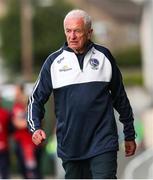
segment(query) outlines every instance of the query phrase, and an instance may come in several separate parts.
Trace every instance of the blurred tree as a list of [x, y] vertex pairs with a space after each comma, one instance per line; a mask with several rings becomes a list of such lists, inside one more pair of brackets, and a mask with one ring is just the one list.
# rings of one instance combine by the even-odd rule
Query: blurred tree
[[9, 1], [10, 3], [9, 10], [8, 8], [8, 13], [1, 21], [1, 29], [0, 27], [1, 33], [1, 38], [2, 42], [1, 51], [5, 61], [4, 62], [5, 65], [13, 72], [21, 71], [20, 70], [20, 63], [21, 51], [20, 46], [21, 48], [20, 37], [20, 28], [19, 7], [19, 3], [18, 3], [14, 1]]
[[[47, 6], [42, 6], [41, 1], [35, 0], [31, 0], [32, 4], [32, 9], [33, 41], [33, 68], [36, 74], [40, 69], [40, 67], [47, 56], [61, 46], [65, 40], [63, 29], [63, 19], [65, 15], [72, 7], [63, 0], [51, 0], [46, 2], [48, 2]], [[10, 0], [9, 3], [9, 7], [7, 15], [1, 20], [1, 28], [0, 28], [2, 39], [2, 45], [1, 49], [5, 64], [9, 69], [12, 75], [18, 75], [22, 73], [21, 54], [21, 33], [20, 10], [20, 0]]]
[[31, 0], [20, 0], [20, 9], [21, 33], [21, 64], [22, 74], [23, 78], [27, 81], [31, 81], [32, 80], [33, 72], [33, 51], [32, 44], [33, 40], [32, 35], [32, 11]]
[[[34, 59], [37, 70], [38, 69], [41, 63], [42, 65], [44, 58], [54, 51], [55, 51], [62, 45], [65, 40], [65, 38], [63, 28], [63, 20], [66, 14], [72, 7], [71, 7], [62, 0], [54, 0], [54, 3], [50, 6], [46, 6], [42, 8], [42, 7], [37, 4], [36, 3], [35, 10], [33, 20], [33, 28], [34, 32], [33, 36], [35, 45], [34, 46], [34, 52], [36, 52], [34, 55]], [[36, 2], [38, 1], [36, 0], [35, 0]]]
[[128, 47], [124, 49], [119, 50], [114, 52], [114, 55], [119, 66], [122, 67], [128, 68], [128, 67], [132, 68], [130, 67], [138, 67], [140, 68], [142, 64], [141, 51], [140, 46], [131, 46], [129, 47]]

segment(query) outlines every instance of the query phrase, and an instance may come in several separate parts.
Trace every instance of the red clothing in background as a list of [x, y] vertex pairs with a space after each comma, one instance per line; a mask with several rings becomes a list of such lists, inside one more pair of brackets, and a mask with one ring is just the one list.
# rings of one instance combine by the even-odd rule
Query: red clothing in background
[[[31, 160], [35, 161], [35, 157], [34, 153], [35, 153], [36, 146], [32, 141], [32, 136], [30, 132], [28, 131], [27, 127], [25, 128], [18, 129], [16, 128], [14, 133], [13, 136], [16, 142], [20, 144], [23, 152], [23, 157], [24, 155], [25, 160]], [[21, 103], [18, 103], [18, 102], [14, 104], [13, 109], [13, 116], [14, 118], [18, 118], [22, 120], [25, 120], [26, 116], [25, 106]]]
[[9, 134], [8, 130], [10, 119], [10, 113], [6, 110], [4, 108], [0, 107], [0, 151], [7, 150], [8, 150], [8, 137], [9, 135], [8, 132]]
[[[16, 129], [13, 136], [14, 136], [14, 138], [16, 141], [21, 143], [22, 144], [29, 144], [29, 143], [34, 145], [32, 141], [32, 136], [30, 132], [28, 131], [27, 126], [26, 128], [18, 129], [16, 127]], [[21, 119], [21, 121], [26, 118], [26, 113], [24, 105], [23, 105], [20, 103], [15, 103], [13, 107], [13, 117], [17, 117]]]

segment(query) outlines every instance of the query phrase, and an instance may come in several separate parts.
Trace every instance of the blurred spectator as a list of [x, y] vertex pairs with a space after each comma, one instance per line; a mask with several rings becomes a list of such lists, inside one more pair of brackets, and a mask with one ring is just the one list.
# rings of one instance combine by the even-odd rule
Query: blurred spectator
[[14, 134], [13, 136], [16, 143], [15, 143], [16, 148], [15, 149], [17, 157], [18, 165], [19, 165], [19, 169], [24, 179], [25, 178], [31, 179], [34, 178], [42, 178], [42, 176], [40, 172], [39, 163], [41, 151], [41, 148], [34, 145], [31, 139], [31, 134], [28, 130], [27, 127], [27, 123], [25, 117], [26, 117], [26, 113], [27, 97], [24, 91], [24, 86], [23, 84], [19, 84], [20, 85], [17, 85], [15, 91], [15, 99], [12, 111], [13, 115], [13, 124], [15, 128]]
[[10, 126], [11, 119], [10, 116], [11, 118], [9, 111], [7, 110], [3, 107], [2, 106], [2, 98], [0, 94], [0, 179], [8, 179], [10, 174], [9, 167], [10, 167], [9, 152], [9, 139], [8, 141]]

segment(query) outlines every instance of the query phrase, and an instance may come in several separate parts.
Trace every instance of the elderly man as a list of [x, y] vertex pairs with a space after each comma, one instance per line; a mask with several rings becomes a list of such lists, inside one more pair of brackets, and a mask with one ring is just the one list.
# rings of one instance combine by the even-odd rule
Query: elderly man
[[133, 113], [122, 82], [121, 74], [116, 64], [114, 59], [109, 50], [102, 46], [94, 44], [91, 40], [93, 30], [90, 16], [84, 10], [71, 10], [66, 16], [64, 20], [64, 29], [67, 41], [59, 50], [49, 55], [42, 67], [40, 74], [29, 99], [28, 112], [28, 122], [30, 131], [33, 133], [32, 140], [38, 146], [46, 137], [45, 131], [41, 128], [41, 121], [44, 116], [44, 106], [53, 90], [55, 105], [55, 111], [57, 122], [57, 150], [58, 156], [62, 159], [64, 168], [66, 173], [64, 178], [76, 178], [80, 179], [93, 178], [107, 179], [108, 178], [116, 178], [117, 164], [118, 138], [117, 129], [114, 115], [113, 108], [117, 110], [120, 116], [120, 121], [124, 124], [125, 144], [125, 152], [126, 156], [130, 156], [134, 154], [136, 149], [135, 138], [135, 132], [133, 124]]

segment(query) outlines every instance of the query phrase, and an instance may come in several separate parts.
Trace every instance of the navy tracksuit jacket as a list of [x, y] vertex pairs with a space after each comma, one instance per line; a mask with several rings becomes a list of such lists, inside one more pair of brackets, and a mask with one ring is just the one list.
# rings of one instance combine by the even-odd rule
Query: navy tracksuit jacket
[[116, 109], [120, 116], [119, 120], [123, 123], [125, 138], [125, 140], [131, 140], [135, 139], [135, 133], [133, 123], [133, 113], [122, 82], [122, 77], [113, 57], [107, 48], [90, 42], [86, 52], [82, 55], [76, 55], [72, 49], [68, 48], [66, 44], [60, 49], [54, 53], [48, 56], [43, 65], [30, 97], [29, 96], [28, 113], [27, 119], [30, 131], [33, 132], [41, 127], [40, 125], [45, 113], [44, 105], [47, 101], [52, 92], [53, 92], [55, 104], [55, 111], [57, 123], [57, 136], [58, 146], [57, 148], [58, 156], [67, 160], [73, 160], [86, 159], [103, 153], [109, 151], [118, 150], [118, 136], [116, 123], [113, 108]]

